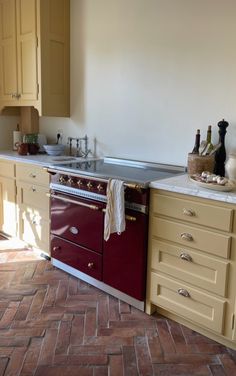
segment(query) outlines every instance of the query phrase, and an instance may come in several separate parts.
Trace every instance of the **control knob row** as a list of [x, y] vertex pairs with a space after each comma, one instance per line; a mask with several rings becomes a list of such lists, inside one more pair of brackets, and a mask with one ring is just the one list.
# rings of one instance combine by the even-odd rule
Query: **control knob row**
[[104, 191], [104, 187], [103, 185], [99, 183], [95, 188], [94, 184], [90, 181], [87, 182], [87, 183], [80, 179], [77, 180], [75, 177], [69, 177], [65, 175], [61, 175], [59, 178], [59, 182], [63, 184], [68, 183], [71, 185], [76, 184], [79, 189], [80, 189], [84, 186], [85, 187], [86, 185], [89, 190], [90, 190], [94, 188], [98, 190], [100, 192]]

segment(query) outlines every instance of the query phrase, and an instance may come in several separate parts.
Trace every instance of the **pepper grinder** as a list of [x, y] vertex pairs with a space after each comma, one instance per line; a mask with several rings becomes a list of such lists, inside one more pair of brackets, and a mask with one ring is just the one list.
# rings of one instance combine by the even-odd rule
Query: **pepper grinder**
[[218, 122], [219, 132], [219, 143], [221, 144], [220, 148], [216, 151], [215, 156], [215, 161], [214, 174], [222, 176], [222, 177], [225, 176], [225, 163], [226, 157], [225, 142], [226, 128], [228, 127], [229, 123], [223, 119], [221, 120], [223, 121]]

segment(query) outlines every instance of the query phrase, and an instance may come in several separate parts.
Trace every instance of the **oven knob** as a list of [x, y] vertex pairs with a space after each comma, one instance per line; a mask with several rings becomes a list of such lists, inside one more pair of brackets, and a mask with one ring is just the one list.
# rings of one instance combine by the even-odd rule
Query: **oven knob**
[[67, 177], [62, 175], [61, 177], [60, 175], [59, 182], [62, 183], [66, 183], [67, 181]]
[[102, 184], [98, 184], [97, 189], [100, 193], [101, 192], [104, 191], [104, 188]]
[[93, 188], [93, 184], [89, 181], [87, 184], [87, 187], [89, 190]]
[[72, 184], [76, 183], [75, 182], [74, 178], [70, 177], [68, 180], [68, 183], [72, 185]]
[[78, 187], [81, 188], [83, 186], [83, 182], [80, 178], [77, 182]]

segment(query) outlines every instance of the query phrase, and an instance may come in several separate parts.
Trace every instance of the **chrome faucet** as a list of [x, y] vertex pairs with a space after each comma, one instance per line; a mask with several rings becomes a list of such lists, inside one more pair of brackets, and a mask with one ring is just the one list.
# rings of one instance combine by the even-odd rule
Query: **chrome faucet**
[[[90, 149], [88, 149], [88, 136], [86, 135], [83, 137], [76, 138], [70, 137], [68, 137], [69, 153], [69, 155], [72, 155], [72, 151], [73, 141], [75, 141], [76, 145], [76, 151], [75, 156], [78, 157], [82, 157], [87, 158], [89, 154], [93, 154], [92, 153]], [[82, 142], [84, 142], [84, 148], [81, 146], [83, 145]]]

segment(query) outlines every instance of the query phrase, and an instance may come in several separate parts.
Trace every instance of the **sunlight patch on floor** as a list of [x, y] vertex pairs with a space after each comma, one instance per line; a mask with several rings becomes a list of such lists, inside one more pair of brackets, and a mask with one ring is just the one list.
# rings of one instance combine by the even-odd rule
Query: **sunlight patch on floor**
[[16, 262], [35, 261], [44, 259], [40, 256], [40, 252], [39, 252], [28, 247], [26, 245], [23, 241], [19, 241], [21, 240], [14, 238], [10, 238], [12, 239], [1, 240], [0, 243], [0, 264], [5, 263]]

